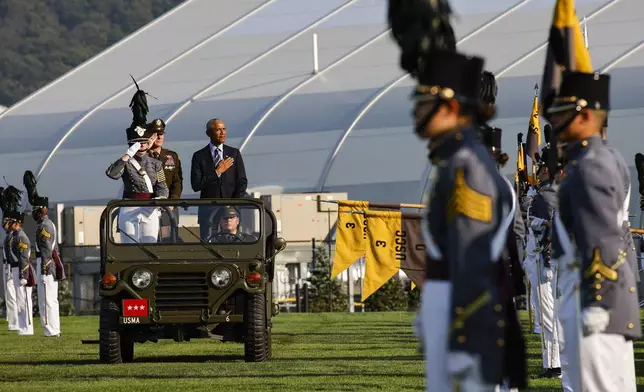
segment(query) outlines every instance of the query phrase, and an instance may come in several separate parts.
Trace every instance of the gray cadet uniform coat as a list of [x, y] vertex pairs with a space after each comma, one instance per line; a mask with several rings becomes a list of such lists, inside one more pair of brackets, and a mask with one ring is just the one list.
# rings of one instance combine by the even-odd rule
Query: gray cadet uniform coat
[[17, 261], [19, 269], [19, 273], [20, 279], [28, 279], [30, 263], [31, 246], [29, 238], [23, 230], [21, 229], [14, 231], [13, 238], [11, 245], [11, 248], [13, 259]]
[[[134, 167], [130, 161], [126, 162], [120, 158], [110, 165], [106, 171], [106, 175], [115, 180], [122, 178], [124, 185], [124, 191], [123, 198], [132, 198], [132, 193], [150, 193], [143, 175]], [[138, 161], [141, 169], [146, 172], [152, 184], [154, 197], [161, 198], [168, 198], [169, 192], [166, 181], [162, 162], [147, 155], [140, 157], [136, 156], [129, 159]]]
[[[624, 179], [628, 174], [625, 167], [621, 167], [616, 158], [617, 152], [604, 144], [598, 134], [568, 147], [566, 172], [559, 191], [559, 212], [563, 226], [575, 243], [576, 247], [576, 257], [581, 263], [581, 310], [591, 306], [601, 307], [609, 311], [610, 321], [604, 333], [620, 334], [629, 339], [641, 338], [640, 318], [635, 276], [629, 261], [634, 255], [632, 248], [625, 245], [622, 222], [625, 197], [625, 188]], [[554, 249], [556, 258], [563, 252], [559, 245]]]
[[38, 252], [36, 256], [41, 258], [41, 275], [55, 275], [55, 265], [53, 261], [53, 252], [56, 245], [56, 230], [52, 221], [45, 215], [38, 225], [36, 236], [36, 243]]
[[524, 344], [511, 298], [507, 293], [511, 290], [506, 271], [501, 271], [501, 252], [505, 247], [510, 227], [515, 216], [511, 210], [515, 196], [510, 186], [500, 175], [486, 147], [478, 141], [474, 129], [467, 128], [461, 131], [451, 132], [432, 142], [430, 158], [438, 168], [438, 174], [429, 200], [428, 213], [429, 237], [433, 239], [431, 247], [437, 247], [442, 259], [435, 259], [436, 252], [428, 251], [427, 278], [431, 280], [450, 280], [452, 287], [449, 344], [449, 352], [464, 352], [480, 357], [482, 377], [485, 383], [492, 385], [501, 383], [507, 377], [512, 385], [517, 380], [525, 379], [525, 374], [516, 374], [525, 371], [525, 359], [512, 356], [517, 354], [522, 356]]
[[[629, 261], [638, 283], [640, 280], [639, 268], [634, 241], [630, 229], [628, 218], [628, 210], [622, 226], [623, 230], [623, 238], [626, 247], [631, 248], [633, 252], [632, 256], [629, 252]], [[622, 155], [617, 151], [615, 147], [604, 141], [604, 143], [609, 150], [612, 151], [623, 174], [625, 202], [630, 202], [631, 186], [630, 172], [627, 164]]]

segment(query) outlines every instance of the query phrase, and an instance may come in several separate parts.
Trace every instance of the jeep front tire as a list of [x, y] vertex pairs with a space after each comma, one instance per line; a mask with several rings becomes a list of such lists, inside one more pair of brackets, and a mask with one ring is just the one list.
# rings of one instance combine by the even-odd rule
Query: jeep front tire
[[134, 342], [122, 335], [120, 331], [118, 322], [119, 314], [118, 309], [114, 304], [109, 301], [101, 301], [99, 328], [99, 359], [101, 363], [115, 364], [132, 361], [134, 353]]
[[244, 318], [244, 340], [245, 362], [262, 362], [269, 359], [271, 347], [269, 340], [269, 333], [267, 328], [266, 315], [266, 302], [264, 293], [247, 294]]

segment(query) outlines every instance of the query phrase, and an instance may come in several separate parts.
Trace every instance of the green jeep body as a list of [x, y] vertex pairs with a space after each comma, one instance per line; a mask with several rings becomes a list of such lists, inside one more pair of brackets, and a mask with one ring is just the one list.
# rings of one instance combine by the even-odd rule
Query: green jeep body
[[[133, 361], [134, 343], [172, 339], [179, 342], [197, 338], [210, 338], [244, 343], [246, 362], [266, 361], [271, 355], [271, 321], [273, 314], [272, 284], [275, 269], [274, 256], [285, 247], [285, 241], [277, 236], [277, 223], [274, 214], [265, 208], [261, 199], [241, 199], [122, 200], [109, 202], [101, 218], [101, 229], [100, 338], [100, 360], [107, 364]], [[254, 235], [257, 241], [250, 243], [215, 243], [201, 242], [198, 230], [182, 227], [173, 217], [170, 229], [170, 237], [156, 243], [120, 243], [115, 240], [116, 220], [120, 207], [157, 207], [169, 215], [170, 207], [175, 207], [181, 213], [189, 208], [222, 208], [231, 205], [237, 208], [250, 208], [258, 212], [259, 228]], [[221, 285], [222, 280], [216, 280], [222, 273], [231, 279], [224, 287], [216, 287], [215, 282]], [[151, 277], [142, 283], [140, 276]], [[145, 288], [137, 287], [135, 279], [139, 285], [148, 284]]]

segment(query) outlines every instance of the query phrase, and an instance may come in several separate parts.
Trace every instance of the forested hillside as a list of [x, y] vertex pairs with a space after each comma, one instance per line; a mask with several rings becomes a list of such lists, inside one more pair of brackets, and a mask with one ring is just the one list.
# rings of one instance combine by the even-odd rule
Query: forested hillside
[[177, 5], [184, 0], [0, 0], [0, 105], [9, 106], [75, 67]]

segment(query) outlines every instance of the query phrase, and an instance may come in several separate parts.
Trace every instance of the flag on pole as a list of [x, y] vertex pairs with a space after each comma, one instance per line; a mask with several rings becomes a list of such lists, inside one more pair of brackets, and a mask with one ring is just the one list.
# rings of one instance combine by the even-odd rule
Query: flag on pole
[[421, 231], [422, 219], [422, 214], [412, 213], [402, 213], [398, 211], [365, 211], [367, 234], [367, 240], [365, 260], [365, 272], [362, 297], [363, 301], [375, 292], [401, 269], [412, 280], [412, 289], [417, 286], [421, 286], [424, 279], [427, 258], [426, 247]]
[[422, 235], [423, 214], [412, 214], [403, 213], [401, 217], [401, 238], [396, 238], [396, 247], [398, 251], [397, 255], [400, 259], [400, 269], [409, 277], [412, 282], [412, 289], [417, 286], [421, 286], [426, 276], [427, 258], [426, 244]]
[[396, 233], [400, 233], [402, 229], [401, 224], [401, 217], [402, 213], [398, 211], [365, 211], [365, 216], [367, 220], [367, 238], [364, 281], [363, 286], [362, 301], [364, 301], [386, 282], [398, 272], [400, 268], [400, 259], [396, 257]]
[[525, 164], [522, 139], [523, 135], [521, 132], [517, 136], [517, 163], [517, 167], [515, 175], [515, 183], [520, 184], [523, 179], [521, 173], [525, 171]]
[[365, 253], [365, 216], [359, 212], [369, 209], [369, 201], [338, 200], [338, 213], [336, 233], [336, 244], [332, 268], [331, 278], [333, 279], [361, 258]]
[[561, 83], [563, 71], [593, 72], [590, 56], [582, 32], [578, 18], [576, 14], [574, 0], [557, 0], [555, 5], [548, 43], [548, 48], [544, 67], [541, 96], [542, 112], [551, 105], [555, 95]]
[[539, 153], [539, 149], [542, 142], [542, 138], [540, 124], [539, 116], [538, 87], [539, 86], [535, 85], [535, 94], [533, 102], [532, 109], [529, 121], [529, 126], [526, 145], [526, 155], [532, 160], [533, 164], [536, 163], [536, 154]]

